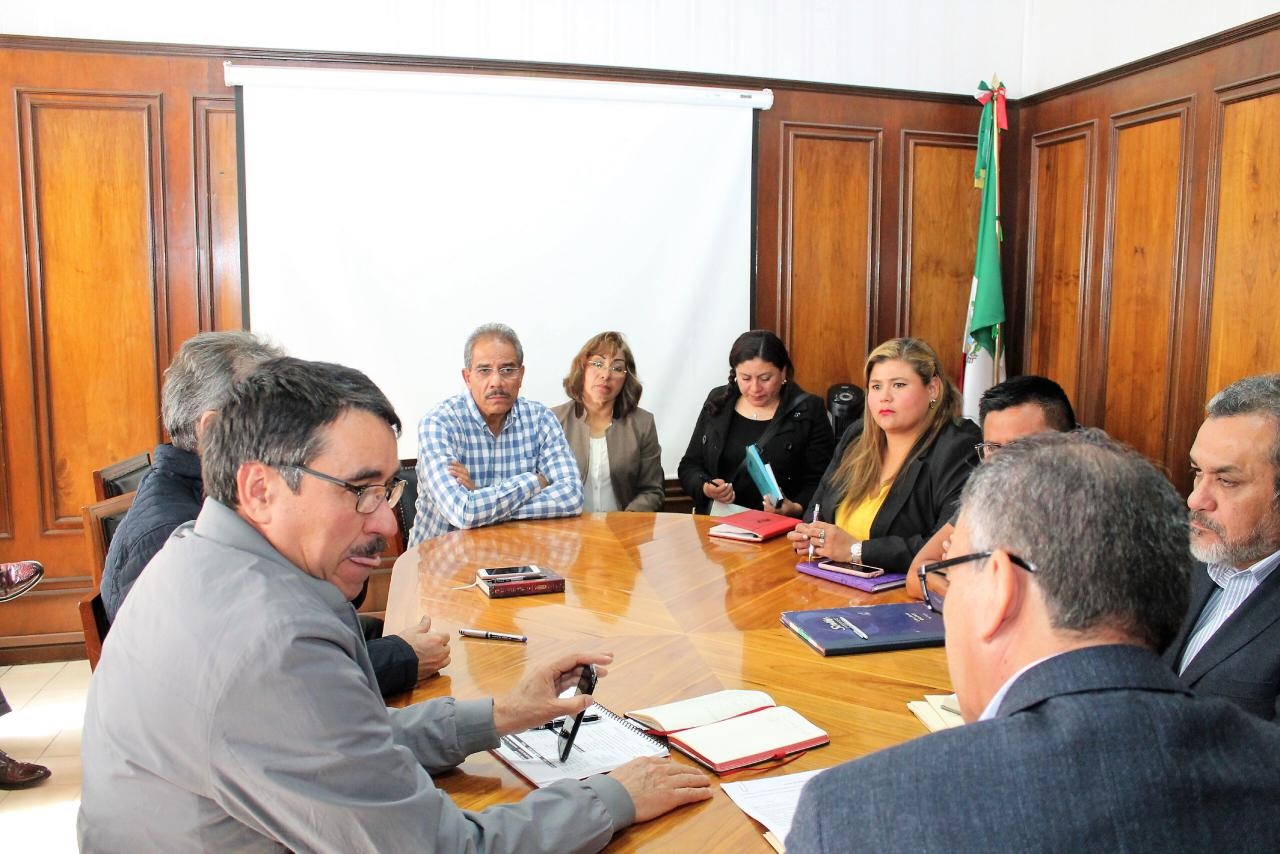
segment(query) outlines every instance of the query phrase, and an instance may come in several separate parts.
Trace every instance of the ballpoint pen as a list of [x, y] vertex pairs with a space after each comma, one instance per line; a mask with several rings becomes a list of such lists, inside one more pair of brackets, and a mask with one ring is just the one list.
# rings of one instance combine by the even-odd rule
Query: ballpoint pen
[[[814, 545], [812, 537], [811, 535], [809, 539], [807, 560], [812, 562], [814, 557]], [[815, 503], [812, 516], [811, 524], [815, 524], [818, 520], [820, 508], [819, 504]]]
[[528, 639], [527, 636], [505, 633], [474, 629], [460, 628], [459, 635], [463, 637], [506, 641], [518, 643], [527, 643]]
[[846, 618], [842, 616], [836, 618], [842, 623], [853, 631], [863, 640], [869, 640], [869, 636], [861, 629]]

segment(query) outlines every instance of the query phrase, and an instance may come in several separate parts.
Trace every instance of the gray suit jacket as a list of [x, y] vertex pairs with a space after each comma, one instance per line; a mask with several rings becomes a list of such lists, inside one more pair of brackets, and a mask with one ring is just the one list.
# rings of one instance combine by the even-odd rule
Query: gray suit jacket
[[1275, 805], [1280, 795], [1280, 729], [1218, 699], [1193, 697], [1149, 650], [1118, 645], [1086, 648], [1058, 655], [1028, 670], [1010, 687], [996, 718], [928, 735], [826, 771], [807, 783], [786, 846], [788, 854], [822, 851], [1211, 851], [1274, 851], [1280, 849], [1280, 830]]
[[[612, 487], [619, 506], [628, 511], [656, 512], [661, 510], [665, 495], [661, 450], [652, 413], [638, 407], [632, 414], [615, 422], [606, 433]], [[587, 477], [590, 454], [590, 430], [583, 416], [574, 415], [574, 401], [568, 401], [551, 409], [562, 426], [584, 483]]]
[[234, 511], [209, 498], [196, 521], [179, 527], [135, 585], [111, 630], [89, 692], [83, 734], [83, 782], [78, 829], [81, 851], [480, 851], [536, 852], [597, 851], [635, 817], [633, 803], [623, 786], [608, 776], [557, 784], [530, 793], [522, 801], [473, 812], [460, 810], [429, 776], [457, 765], [470, 753], [498, 746], [491, 701], [436, 699], [395, 710], [384, 707], [352, 606], [334, 586], [295, 567]]
[[[1182, 681], [1197, 693], [1218, 696], [1236, 703], [1247, 711], [1268, 720], [1280, 719], [1280, 569], [1277, 569], [1246, 599], [1200, 650], [1181, 675]], [[1193, 572], [1189, 609], [1179, 632], [1164, 654], [1165, 661], [1176, 672], [1189, 636], [1216, 585], [1209, 576], [1206, 568], [1202, 564]]]

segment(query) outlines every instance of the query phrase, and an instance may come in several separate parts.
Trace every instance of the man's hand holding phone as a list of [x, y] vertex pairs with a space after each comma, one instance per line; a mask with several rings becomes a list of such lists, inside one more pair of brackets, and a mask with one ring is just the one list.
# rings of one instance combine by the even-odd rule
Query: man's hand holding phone
[[607, 666], [613, 659], [613, 654], [604, 652], [569, 654], [534, 667], [511, 692], [494, 700], [494, 722], [499, 736], [521, 732], [559, 717], [575, 716], [589, 708], [593, 701], [590, 694], [576, 694], [567, 698], [560, 695], [582, 682], [584, 669], [589, 665], [594, 665], [597, 679], [607, 674]]

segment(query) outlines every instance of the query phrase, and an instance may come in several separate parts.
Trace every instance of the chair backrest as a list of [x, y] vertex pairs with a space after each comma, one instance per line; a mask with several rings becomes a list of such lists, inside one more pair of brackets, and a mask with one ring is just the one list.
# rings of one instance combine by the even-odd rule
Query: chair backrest
[[133, 501], [135, 493], [131, 491], [122, 495], [96, 502], [83, 508], [82, 515], [89, 551], [90, 565], [95, 588], [100, 586], [105, 563], [105, 559], [111, 540]]
[[78, 607], [84, 634], [86, 653], [91, 669], [95, 669], [101, 654], [102, 645], [108, 632], [109, 626], [102, 597], [96, 585], [93, 594], [78, 602]]
[[96, 501], [100, 502], [136, 490], [143, 477], [150, 470], [152, 463], [151, 454], [146, 452], [92, 472]]
[[400, 547], [401, 552], [407, 549], [408, 539], [415, 519], [417, 490], [416, 458], [400, 460], [400, 467], [396, 476], [406, 482], [406, 486], [397, 504], [396, 512], [401, 540]]
[[830, 386], [827, 392], [827, 407], [837, 443], [848, 427], [862, 416], [866, 394], [862, 388], [852, 383], [841, 383]]

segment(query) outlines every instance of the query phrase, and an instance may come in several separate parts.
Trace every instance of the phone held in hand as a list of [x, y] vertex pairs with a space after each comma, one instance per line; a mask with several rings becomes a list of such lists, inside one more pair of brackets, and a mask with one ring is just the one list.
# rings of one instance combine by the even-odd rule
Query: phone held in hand
[[[559, 759], [563, 763], [568, 759], [576, 736], [586, 711], [585, 709], [575, 716], [567, 732], [562, 725], [560, 733], [562, 741]], [[594, 664], [589, 664], [583, 667], [582, 675], [571, 697], [587, 694], [593, 694], [597, 683], [597, 672]]]
[[506, 581], [535, 579], [544, 577], [543, 573], [539, 567], [535, 565], [483, 568], [477, 571], [477, 578], [486, 581]]
[[884, 574], [884, 569], [861, 564], [855, 564], [847, 562], [824, 560], [819, 563], [818, 568], [864, 578], [875, 578]]

